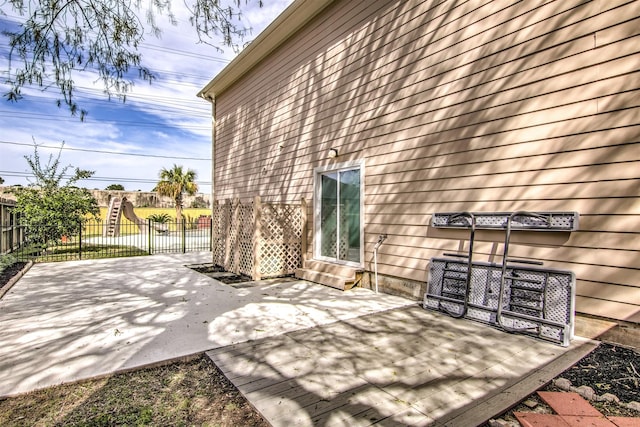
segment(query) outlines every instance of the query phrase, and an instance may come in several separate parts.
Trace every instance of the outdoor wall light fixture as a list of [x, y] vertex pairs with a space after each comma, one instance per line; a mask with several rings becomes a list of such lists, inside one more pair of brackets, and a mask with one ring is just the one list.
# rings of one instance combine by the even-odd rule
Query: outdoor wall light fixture
[[338, 155], [338, 150], [334, 148], [332, 148], [329, 150], [328, 157], [331, 158], [336, 158]]

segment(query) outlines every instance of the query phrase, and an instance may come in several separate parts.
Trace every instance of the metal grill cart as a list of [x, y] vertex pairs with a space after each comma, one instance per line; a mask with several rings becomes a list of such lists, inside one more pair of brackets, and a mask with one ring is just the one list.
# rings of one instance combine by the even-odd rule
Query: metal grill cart
[[[519, 212], [476, 213], [464, 212], [435, 213], [432, 217], [431, 226], [441, 228], [464, 228], [470, 231], [468, 255], [448, 253], [430, 260], [428, 284], [424, 300], [424, 308], [442, 311], [452, 316], [480, 321], [499, 327], [507, 331], [529, 334], [567, 347], [573, 334], [574, 322], [575, 276], [572, 271], [545, 268], [540, 261], [509, 258], [509, 248], [512, 231], [518, 230], [539, 231], [574, 231], [578, 229], [578, 212]], [[472, 261], [475, 232], [479, 229], [505, 230], [504, 250], [501, 264]]]

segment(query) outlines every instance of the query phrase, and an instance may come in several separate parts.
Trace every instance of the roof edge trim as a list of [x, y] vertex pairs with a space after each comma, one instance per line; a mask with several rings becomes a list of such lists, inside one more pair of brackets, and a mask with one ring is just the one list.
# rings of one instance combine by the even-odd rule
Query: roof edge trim
[[202, 89], [198, 92], [197, 96], [206, 99], [212, 99], [229, 87], [254, 67], [322, 11], [335, 0], [296, 0], [288, 7], [265, 29]]

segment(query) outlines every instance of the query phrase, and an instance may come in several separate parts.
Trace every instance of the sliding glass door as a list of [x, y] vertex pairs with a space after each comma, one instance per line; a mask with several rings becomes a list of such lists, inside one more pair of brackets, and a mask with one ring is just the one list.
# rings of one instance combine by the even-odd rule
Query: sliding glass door
[[362, 231], [361, 217], [362, 209], [362, 182], [361, 166], [318, 172], [316, 176], [316, 196], [320, 206], [316, 210], [316, 254], [320, 259], [349, 264], [361, 265]]

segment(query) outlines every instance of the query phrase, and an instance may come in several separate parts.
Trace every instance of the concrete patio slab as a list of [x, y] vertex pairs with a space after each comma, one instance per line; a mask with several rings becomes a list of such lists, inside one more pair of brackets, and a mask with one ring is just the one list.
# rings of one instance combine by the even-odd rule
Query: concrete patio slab
[[189, 269], [185, 265], [211, 262], [211, 253], [198, 253], [158, 255], [142, 257], [36, 264], [0, 301], [0, 397], [14, 395], [49, 386], [94, 377], [162, 362], [233, 344], [270, 337], [409, 305], [415, 305], [414, 301], [361, 289], [345, 292], [303, 281], [263, 281], [252, 286], [235, 288]]

